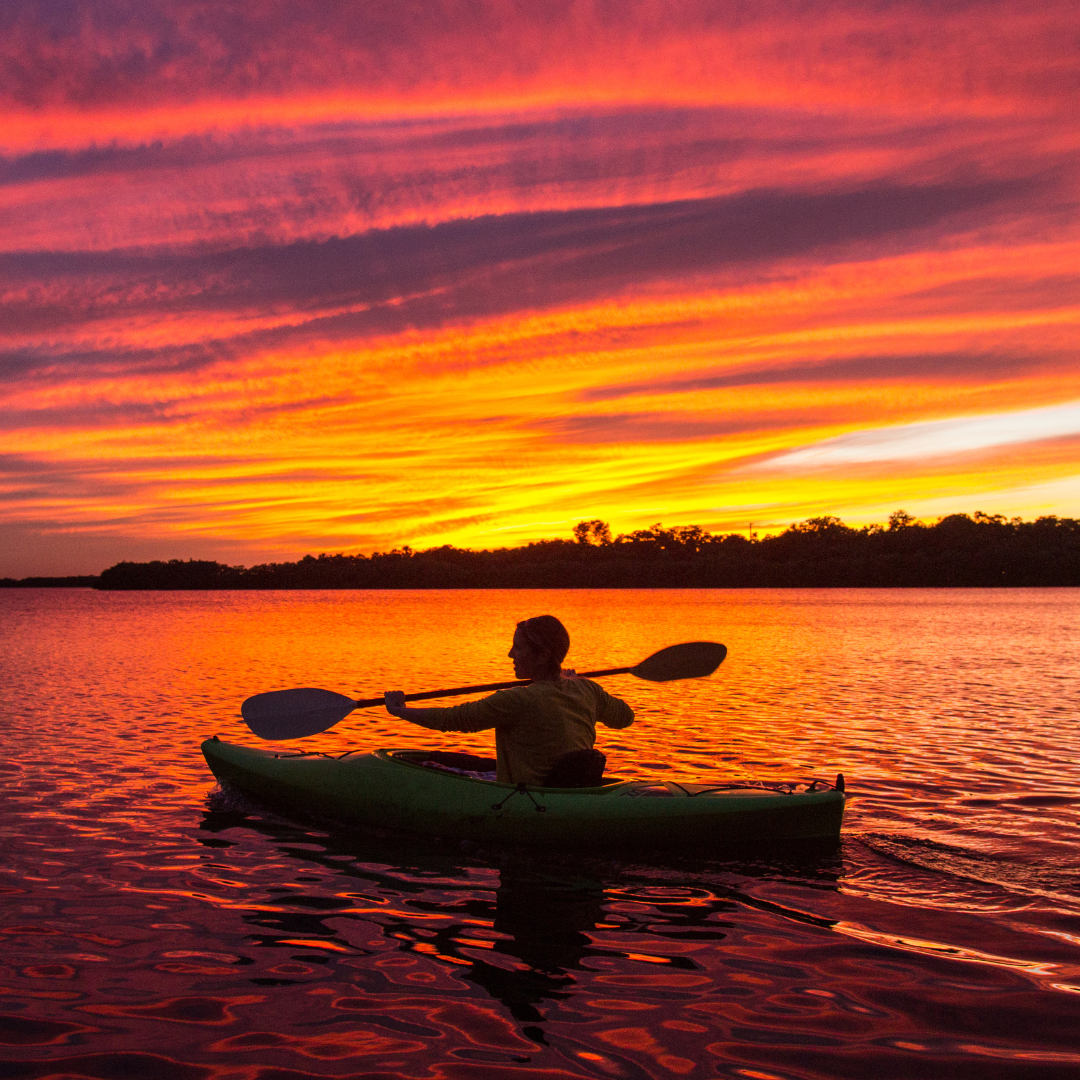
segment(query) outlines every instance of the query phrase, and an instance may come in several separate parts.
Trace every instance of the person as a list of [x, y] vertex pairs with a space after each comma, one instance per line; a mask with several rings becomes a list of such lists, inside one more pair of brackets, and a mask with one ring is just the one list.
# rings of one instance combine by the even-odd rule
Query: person
[[436, 731], [475, 732], [495, 728], [497, 781], [541, 787], [558, 760], [569, 752], [593, 749], [597, 722], [616, 729], [630, 726], [635, 714], [625, 702], [607, 693], [599, 684], [563, 670], [561, 665], [569, 649], [570, 638], [563, 624], [552, 615], [542, 615], [517, 623], [510, 652], [516, 678], [530, 680], [529, 684], [504, 690], [479, 700], [445, 708], [409, 708], [404, 704], [404, 691], [386, 691], [385, 706], [390, 714]]

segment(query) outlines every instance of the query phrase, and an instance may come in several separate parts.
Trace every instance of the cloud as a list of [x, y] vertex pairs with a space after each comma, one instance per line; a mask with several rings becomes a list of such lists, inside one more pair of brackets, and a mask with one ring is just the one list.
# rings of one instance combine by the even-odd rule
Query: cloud
[[928, 381], [939, 384], [949, 380], [967, 382], [976, 376], [983, 378], [1020, 378], [1075, 362], [1076, 356], [1049, 357], [1045, 354], [948, 352], [912, 353], [903, 355], [874, 354], [834, 359], [800, 358], [799, 362], [751, 368], [727, 369], [715, 374], [704, 371], [678, 377], [590, 387], [578, 392], [581, 401], [602, 401], [642, 395], [693, 394], [708, 390], [791, 384], [811, 384]]
[[167, 5], [124, 0], [7, 0], [0, 10], [0, 80], [8, 109], [95, 109], [228, 100], [255, 101], [292, 96], [402, 102], [537, 97], [558, 85], [565, 97], [637, 97], [648, 100], [748, 98], [916, 102], [950, 99], [1043, 102], [1064, 92], [1075, 61], [1073, 38], [1062, 29], [1074, 24], [1075, 10], [1066, 2], [1050, 0], [1035, 9], [1001, 1], [976, 5], [915, 0], [870, 6], [842, 0], [813, 0], [793, 6], [778, 0], [747, 6], [734, 0], [685, 0], [676, 6], [661, 0], [543, 0], [407, 0], [391, 6], [328, 0], [299, 8], [286, 0], [178, 0]]
[[922, 458], [943, 458], [953, 455], [984, 451], [1016, 444], [1080, 435], [1080, 400], [1057, 405], [1006, 413], [921, 422], [846, 434], [769, 458], [753, 467], [775, 469], [814, 469], [845, 465]]
[[[941, 243], [951, 229], [965, 229], [972, 214], [986, 220], [1015, 213], [1041, 193], [1041, 179], [943, 183], [921, 186], [878, 184], [860, 189], [817, 192], [756, 191], [733, 196], [653, 205], [508, 215], [375, 231], [351, 238], [206, 252], [37, 252], [0, 254], [0, 287], [6, 294], [6, 332], [9, 339], [32, 336], [47, 340], [78, 332], [109, 337], [104, 356], [82, 343], [65, 358], [63, 346], [11, 347], [1, 362], [12, 372], [71, 367], [84, 371], [98, 361], [111, 375], [126, 354], [108, 324], [137, 319], [184, 318], [198, 328], [221, 316], [257, 317], [288, 324], [235, 335], [247, 338], [243, 350], [301, 342], [306, 336], [342, 341], [584, 302], [658, 285], [670, 288], [749, 268], [765, 273], [775, 263], [812, 256], [819, 262], [894, 253], [919, 242]], [[218, 361], [239, 343], [171, 343], [160, 348], [163, 368]], [[129, 356], [134, 369], [152, 368], [155, 348], [135, 347]]]
[[[825, 114], [805, 108], [614, 106], [601, 109], [552, 108], [376, 123], [359, 116], [333, 123], [298, 122], [235, 126], [194, 135], [159, 132], [138, 146], [119, 142], [0, 156], [0, 235], [7, 250], [104, 251], [114, 249], [223, 250], [353, 236], [375, 229], [531, 212], [659, 204], [760, 190], [851, 190], [877, 182], [918, 187], [934, 177], [989, 179], [1070, 169], [1071, 147], [1054, 139], [1054, 125], [1025, 118], [995, 119]], [[1067, 176], [1060, 189], [1076, 201]], [[1008, 152], [987, 156], [988, 144]]]
[[725, 414], [719, 409], [714, 416], [700, 411], [674, 412], [632, 412], [570, 415], [529, 421], [523, 426], [540, 431], [562, 443], [591, 445], [610, 444], [663, 444], [690, 441], [720, 440], [724, 437], [840, 422], [849, 418], [849, 410], [837, 408], [820, 407], [756, 411], [741, 409]]
[[[166, 401], [123, 401], [119, 402], [95, 400], [78, 403], [25, 409], [7, 408], [0, 411], [0, 432], [30, 429], [70, 430], [86, 432], [103, 429], [132, 430], [141, 428], [187, 424], [206, 417], [208, 406], [205, 400], [200, 401], [195, 395], [187, 394], [181, 399]], [[313, 411], [348, 403], [353, 399], [342, 394], [299, 397], [271, 403], [236, 402], [215, 402], [213, 406], [218, 423], [249, 424], [261, 416]]]

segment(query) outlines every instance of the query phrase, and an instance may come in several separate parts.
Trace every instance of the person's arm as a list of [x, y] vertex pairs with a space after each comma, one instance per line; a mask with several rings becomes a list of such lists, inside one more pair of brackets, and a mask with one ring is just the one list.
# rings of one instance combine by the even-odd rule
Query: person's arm
[[438, 715], [446, 710], [435, 708], [413, 708], [407, 707], [404, 700], [405, 696], [404, 691], [387, 691], [384, 695], [384, 703], [387, 710], [393, 716], [404, 719], [420, 726], [437, 730], [444, 730], [438, 720]]
[[512, 697], [513, 691], [503, 691], [478, 700], [451, 707], [408, 708], [405, 704], [403, 691], [389, 691], [384, 694], [384, 706], [393, 715], [426, 728], [442, 731], [477, 732], [513, 721], [514, 711]]
[[607, 693], [602, 687], [594, 683], [598, 692], [597, 709], [597, 720], [602, 724], [610, 728], [618, 729], [628, 727], [633, 723], [634, 717], [633, 711], [627, 703]]

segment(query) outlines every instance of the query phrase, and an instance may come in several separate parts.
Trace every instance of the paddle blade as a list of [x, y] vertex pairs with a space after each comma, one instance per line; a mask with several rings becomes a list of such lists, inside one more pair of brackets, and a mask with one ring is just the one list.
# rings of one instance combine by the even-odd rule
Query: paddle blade
[[652, 655], [630, 670], [637, 677], [650, 681], [661, 682], [704, 677], [713, 673], [724, 659], [727, 652], [725, 645], [711, 642], [690, 642], [667, 647]]
[[328, 690], [315, 688], [298, 688], [261, 693], [248, 698], [242, 704], [241, 715], [252, 731], [261, 738], [269, 740], [297, 739], [320, 733], [334, 726], [356, 708], [356, 702], [345, 696]]

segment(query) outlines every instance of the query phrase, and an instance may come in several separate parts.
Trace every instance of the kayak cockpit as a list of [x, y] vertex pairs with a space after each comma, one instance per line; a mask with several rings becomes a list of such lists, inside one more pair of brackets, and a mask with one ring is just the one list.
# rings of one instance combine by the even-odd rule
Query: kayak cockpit
[[[388, 760], [405, 763], [420, 768], [464, 777], [476, 781], [495, 783], [497, 771], [496, 759], [461, 752], [436, 750], [380, 750], [375, 753]], [[575, 785], [573, 790], [584, 791], [625, 783], [622, 779], [601, 777], [598, 784], [591, 784], [587, 786]], [[544, 788], [553, 788], [563, 786], [548, 783]]]
[[389, 760], [406, 763], [421, 768], [463, 776], [470, 779], [488, 782], [496, 782], [497, 759], [484, 757], [463, 752], [436, 750], [411, 750], [381, 751], [376, 752], [378, 756], [384, 756]]

